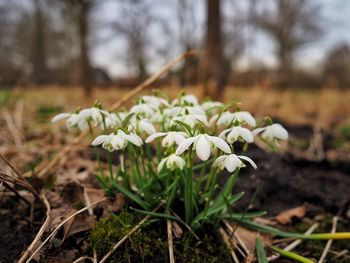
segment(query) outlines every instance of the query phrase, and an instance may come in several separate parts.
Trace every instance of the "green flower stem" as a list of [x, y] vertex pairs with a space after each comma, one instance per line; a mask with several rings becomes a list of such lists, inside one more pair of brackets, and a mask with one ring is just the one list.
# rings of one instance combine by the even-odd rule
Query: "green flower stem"
[[204, 219], [206, 217], [207, 213], [208, 210], [213, 197], [213, 194], [215, 190], [215, 187], [219, 173], [218, 169], [216, 173], [214, 173], [214, 174], [212, 182], [208, 193], [207, 198], [208, 198], [205, 205], [204, 215]]
[[192, 192], [193, 172], [192, 168], [193, 164], [193, 159], [192, 146], [189, 150], [187, 165], [187, 173], [185, 183], [185, 191], [184, 195], [185, 205], [185, 220], [188, 225], [191, 221], [193, 216], [193, 205]]
[[110, 177], [113, 178], [113, 165], [111, 152], [107, 151], [106, 154], [109, 167], [109, 169]]
[[[214, 176], [215, 176], [215, 172], [214, 165], [212, 165], [210, 169], [209, 175], [207, 179], [204, 192], [208, 192], [208, 191], [210, 187]], [[218, 156], [218, 155], [217, 153], [214, 159], [215, 160]]]
[[99, 152], [99, 148], [97, 146], [93, 146], [95, 156], [97, 160], [100, 173], [100, 175], [104, 176], [104, 174], [101, 161]]

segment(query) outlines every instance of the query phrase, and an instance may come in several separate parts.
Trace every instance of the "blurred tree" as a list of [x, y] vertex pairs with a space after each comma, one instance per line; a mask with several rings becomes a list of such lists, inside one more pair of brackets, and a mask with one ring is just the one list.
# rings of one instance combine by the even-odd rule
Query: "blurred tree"
[[328, 53], [325, 59], [323, 73], [325, 81], [328, 85], [335, 85], [341, 88], [350, 87], [350, 46], [346, 43], [339, 43], [333, 47]]
[[309, 0], [272, 0], [272, 7], [267, 3], [271, 3], [271, 1], [266, 0], [257, 2], [259, 1], [254, 0], [256, 4], [262, 4], [262, 12], [253, 12], [252, 22], [259, 28], [268, 34], [273, 40], [277, 47], [276, 54], [279, 61], [279, 68], [278, 72], [279, 76], [279, 86], [285, 87], [288, 83], [288, 78], [289, 78], [293, 68], [293, 60], [295, 52], [303, 46], [317, 39], [322, 33], [322, 29], [320, 23], [321, 18], [320, 13], [321, 9], [320, 6], [313, 1]]
[[158, 23], [163, 23], [164, 21], [154, 15], [154, 2], [147, 0], [133, 0], [131, 1], [121, 1], [119, 4], [119, 16], [117, 15], [111, 23], [111, 25], [117, 37], [121, 37], [127, 42], [127, 54], [126, 58], [134, 73], [138, 81], [144, 80], [148, 75], [148, 52], [150, 52], [152, 41], [150, 34], [151, 27], [154, 29], [154, 25]]
[[45, 18], [45, 12], [43, 2], [42, 0], [32, 0], [35, 11], [34, 14], [34, 34], [32, 46], [32, 51], [31, 53], [32, 57], [31, 61], [32, 66], [31, 79], [34, 82], [38, 84], [45, 84], [48, 80], [48, 72], [49, 74], [47, 63], [47, 45], [46, 40], [45, 25], [47, 25], [47, 22]]
[[[196, 20], [195, 11], [197, 6], [195, 1], [191, 0], [178, 0], [176, 3], [176, 14], [179, 30], [179, 43], [183, 53], [199, 47], [198, 39], [196, 37], [196, 32], [198, 32], [198, 21]], [[183, 66], [180, 70], [180, 83], [182, 86], [190, 84], [195, 84], [198, 80], [198, 67], [199, 63], [198, 58], [194, 56], [190, 56], [185, 59]]]
[[227, 69], [230, 65], [224, 60], [223, 51], [223, 46], [221, 5], [221, 0], [207, 0], [207, 4], [206, 8], [207, 12], [206, 17], [206, 28], [205, 47], [204, 70], [204, 95], [212, 98], [213, 99], [219, 99], [222, 97], [227, 80]]
[[98, 1], [96, 0], [62, 0], [57, 3], [61, 3], [60, 7], [62, 8], [62, 11], [66, 18], [74, 24], [78, 37], [79, 55], [78, 64], [79, 69], [78, 71], [80, 84], [84, 87], [85, 93], [86, 96], [90, 96], [93, 83], [92, 68], [89, 55], [89, 47], [88, 40], [90, 32], [90, 27], [89, 18], [92, 11], [96, 6]]

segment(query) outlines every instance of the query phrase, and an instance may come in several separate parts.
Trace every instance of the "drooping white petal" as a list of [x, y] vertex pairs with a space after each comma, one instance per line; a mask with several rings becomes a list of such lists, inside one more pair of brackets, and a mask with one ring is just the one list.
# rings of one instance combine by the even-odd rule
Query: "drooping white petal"
[[153, 125], [147, 121], [143, 120], [141, 122], [140, 120], [139, 126], [140, 130], [144, 131], [145, 132], [149, 135], [154, 134], [152, 133], [156, 133], [156, 131]]
[[253, 160], [246, 156], [238, 156], [239, 158], [249, 162], [254, 169], [257, 169], [257, 166]]
[[53, 117], [51, 121], [52, 123], [55, 122], [68, 118], [73, 114], [67, 113], [61, 113]]
[[282, 140], [287, 140], [288, 138], [288, 133], [286, 129], [281, 125], [277, 123], [273, 124], [272, 123], [271, 127], [270, 127], [275, 137]]
[[249, 126], [253, 126], [252, 127], [256, 125], [256, 122], [254, 118], [249, 112], [245, 111], [241, 111], [239, 112], [235, 112], [234, 115], [235, 119], [236, 119], [240, 122], [246, 122]]
[[195, 145], [196, 149], [196, 153], [200, 160], [205, 161], [209, 159], [211, 151], [211, 147], [207, 137], [209, 137], [205, 135], [200, 135]]
[[158, 132], [151, 134], [145, 141], [146, 143], [150, 143], [151, 142], [157, 138], [167, 135], [167, 133], [165, 132]]
[[222, 155], [218, 157], [214, 162], [214, 164], [213, 162], [214, 167], [219, 167], [221, 169], [225, 168], [224, 167], [224, 165], [222, 165], [224, 161], [227, 157], [227, 155]]
[[142, 141], [141, 139], [138, 135], [134, 134], [133, 133], [129, 135], [124, 133], [121, 137], [128, 141], [137, 146], [141, 146], [142, 145]]
[[229, 154], [230, 152], [231, 154], [231, 150], [228, 144], [222, 139], [218, 137], [214, 136], [206, 135], [206, 136], [208, 139], [210, 141], [217, 147], [224, 152]]
[[162, 171], [165, 164], [168, 159], [169, 158], [165, 158], [161, 160], [157, 168], [157, 171], [158, 173]]
[[255, 136], [262, 132], [267, 128], [265, 127], [261, 127], [263, 128], [257, 128], [252, 131], [252, 134]]
[[239, 159], [235, 154], [232, 154], [228, 156], [227, 157], [224, 162], [225, 162], [225, 166], [227, 170], [231, 173], [235, 170], [236, 170], [237, 167], [240, 167], [242, 163]]
[[106, 139], [110, 137], [109, 135], [101, 135], [97, 137], [96, 137], [91, 144], [92, 145], [94, 146], [102, 144]]
[[252, 132], [246, 128], [241, 127], [237, 127], [239, 131], [239, 134], [244, 140], [245, 141], [249, 143], [251, 143], [255, 140], [254, 139]]
[[186, 139], [187, 135], [186, 133], [182, 132], [174, 132], [173, 135], [175, 141], [177, 145], [179, 145]]
[[192, 144], [197, 140], [198, 136], [194, 136], [196, 137], [191, 137], [184, 140], [179, 146], [176, 151], [176, 155], [180, 155], [181, 154], [189, 148], [191, 144]]
[[227, 133], [231, 131], [231, 129], [226, 129], [222, 131], [219, 135], [220, 138], [224, 139], [225, 138]]

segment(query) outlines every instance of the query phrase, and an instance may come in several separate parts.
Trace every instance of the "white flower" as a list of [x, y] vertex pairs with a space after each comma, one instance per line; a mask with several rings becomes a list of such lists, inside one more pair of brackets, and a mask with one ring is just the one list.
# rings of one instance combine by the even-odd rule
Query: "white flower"
[[102, 126], [101, 126], [103, 129], [105, 125], [107, 129], [108, 128], [114, 128], [121, 125], [122, 122], [115, 113], [109, 113], [109, 115], [105, 117], [104, 124], [102, 122]]
[[150, 118], [153, 116], [156, 111], [156, 108], [148, 104], [143, 103], [141, 104], [135, 105], [130, 109], [130, 113], [134, 113], [138, 115], [142, 116], [149, 119]]
[[217, 125], [222, 126], [227, 126], [231, 125], [234, 121], [238, 121], [240, 123], [245, 123], [252, 127], [256, 125], [256, 122], [254, 118], [249, 112], [245, 111], [241, 111], [232, 113], [228, 111], [220, 114], [217, 114], [212, 117], [210, 121], [211, 124], [217, 123]]
[[257, 167], [253, 160], [252, 161], [249, 157], [243, 156], [238, 156], [234, 154], [230, 154], [228, 155], [222, 155], [216, 159], [213, 165], [221, 170], [222, 170], [225, 168], [231, 173], [237, 169], [237, 168], [241, 168], [247, 166], [241, 161], [244, 160], [250, 163], [254, 169], [257, 169]]
[[167, 157], [163, 159], [162, 159], [157, 168], [158, 174], [164, 167], [165, 164], [167, 168], [171, 170], [176, 170], [174, 169], [178, 168], [181, 170], [184, 168], [185, 164], [186, 164], [184, 159], [181, 157], [175, 154], [172, 154]]
[[170, 125], [172, 125], [176, 124], [176, 120], [183, 122], [190, 126], [192, 129], [197, 123], [201, 123], [205, 125], [205, 126], [209, 126], [209, 124], [207, 120], [207, 117], [203, 115], [182, 115], [184, 116], [179, 116], [174, 118], [170, 121]]
[[163, 140], [162, 141], [162, 146], [165, 147], [170, 147], [174, 145], [175, 144], [179, 145], [188, 137], [186, 133], [182, 132], [172, 131], [168, 132], [159, 132], [155, 133], [148, 137], [145, 141], [146, 143], [150, 143], [151, 142], [157, 138], [165, 136]]
[[156, 132], [156, 130], [152, 124], [148, 119], [144, 119], [138, 120], [136, 118], [132, 118], [128, 129], [129, 131], [133, 130], [138, 133], [145, 133], [149, 135], [150, 135]]
[[152, 96], [148, 96], [146, 95], [141, 97], [141, 101], [154, 107], [159, 108], [162, 106], [166, 106], [167, 107], [170, 105], [168, 101], [165, 99], [160, 97]]
[[98, 145], [102, 144], [102, 147], [107, 150], [111, 152], [115, 150], [118, 150], [125, 149], [129, 141], [130, 142], [137, 146], [141, 146], [143, 142], [141, 138], [135, 134], [131, 133], [130, 135], [126, 134], [123, 130], [118, 130], [117, 134], [112, 133], [108, 135], [101, 135], [95, 138], [93, 142], [91, 144], [95, 146]]
[[251, 143], [254, 141], [254, 137], [252, 133], [249, 129], [243, 127], [237, 126], [235, 126], [231, 128], [225, 130], [220, 133], [219, 137], [225, 139], [226, 137], [226, 141], [231, 144], [241, 139], [241, 140]]
[[277, 139], [283, 140], [287, 140], [288, 138], [288, 133], [286, 129], [281, 125], [277, 123], [271, 125], [253, 130], [253, 135], [255, 136], [259, 134], [260, 133], [262, 133], [261, 136], [264, 139], [271, 142], [275, 141]]
[[196, 136], [185, 139], [179, 146], [176, 151], [176, 154], [179, 155], [183, 153], [185, 151], [193, 144], [196, 151], [197, 156], [203, 161], [208, 160], [209, 156], [210, 156], [211, 150], [214, 146], [226, 153], [231, 153], [231, 150], [228, 144], [222, 139], [218, 137], [205, 134], [201, 134]]
[[109, 114], [108, 112], [95, 107], [91, 107], [91, 108], [84, 109], [78, 113], [78, 121], [81, 122], [85, 122], [90, 121], [94, 124], [98, 124], [102, 122], [104, 117], [108, 116]]
[[67, 119], [67, 126], [68, 128], [77, 127], [82, 131], [88, 128], [89, 127], [88, 122], [89, 122], [93, 125], [97, 125], [102, 123], [103, 119], [107, 117], [109, 113], [100, 109], [93, 107], [92, 108], [88, 108], [83, 110], [78, 113], [62, 113], [55, 116], [51, 121], [52, 122], [56, 122], [65, 119]]
[[256, 124], [256, 122], [253, 116], [249, 112], [245, 111], [241, 111], [233, 113], [234, 115], [234, 119], [242, 123], [242, 122], [247, 124], [252, 127], [254, 127]]
[[179, 105], [177, 104], [184, 105], [182, 104], [191, 105], [198, 105], [198, 101], [196, 96], [189, 94], [187, 95], [181, 96], [178, 100], [178, 98], [174, 100], [173, 99], [172, 105]]
[[224, 104], [220, 102], [212, 101], [206, 101], [208, 102], [204, 102], [202, 105], [202, 108], [206, 111], [210, 111], [216, 108], [219, 108], [223, 106]]

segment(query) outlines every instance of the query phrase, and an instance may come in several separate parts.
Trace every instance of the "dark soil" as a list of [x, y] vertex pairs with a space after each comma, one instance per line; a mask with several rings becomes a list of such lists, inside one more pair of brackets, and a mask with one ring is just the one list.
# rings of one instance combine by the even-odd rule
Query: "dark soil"
[[29, 217], [30, 213], [28, 205], [21, 202], [17, 202], [14, 198], [3, 198], [0, 203], [0, 263], [15, 262], [27, 248], [35, 237], [42, 223], [43, 214], [40, 207], [35, 207], [32, 221]]

